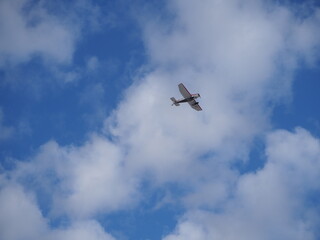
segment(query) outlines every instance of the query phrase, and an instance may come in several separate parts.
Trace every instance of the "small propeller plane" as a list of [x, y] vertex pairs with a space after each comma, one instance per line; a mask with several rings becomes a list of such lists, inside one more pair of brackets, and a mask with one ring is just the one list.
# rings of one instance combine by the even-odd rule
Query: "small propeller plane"
[[184, 99], [177, 100], [173, 97], [169, 98], [171, 99], [173, 103], [172, 105], [179, 106], [180, 104], [181, 103], [188, 102], [191, 107], [197, 111], [201, 111], [202, 109], [199, 104], [195, 99], [196, 99], [201, 96], [200, 95], [199, 93], [195, 94], [191, 94], [186, 88], [183, 84], [184, 83], [180, 83], [178, 86], [180, 92], [184, 98]]

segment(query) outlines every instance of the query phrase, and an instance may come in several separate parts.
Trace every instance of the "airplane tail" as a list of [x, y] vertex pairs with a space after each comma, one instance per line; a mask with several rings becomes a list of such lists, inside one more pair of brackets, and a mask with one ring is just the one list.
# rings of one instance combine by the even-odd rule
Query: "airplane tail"
[[179, 106], [180, 105], [174, 97], [169, 98], [172, 100], [173, 104], [171, 105]]

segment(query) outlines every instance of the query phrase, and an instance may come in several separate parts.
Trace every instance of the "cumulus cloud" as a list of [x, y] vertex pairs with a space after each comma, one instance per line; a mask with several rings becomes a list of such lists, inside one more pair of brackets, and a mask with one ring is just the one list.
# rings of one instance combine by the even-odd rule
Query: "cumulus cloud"
[[[160, 24], [151, 20], [146, 25], [145, 37], [151, 60], [158, 66], [169, 68], [176, 67], [193, 69], [197, 72], [207, 72], [211, 79], [203, 82], [199, 78], [195, 81], [205, 83], [205, 89], [213, 90], [215, 86], [210, 87], [215, 83], [220, 83], [227, 90], [226, 94], [236, 94], [250, 98], [254, 101], [258, 101], [263, 94], [271, 94], [276, 96], [285, 92], [288, 84], [285, 79], [298, 62], [297, 54], [302, 58], [307, 59], [318, 54], [319, 33], [316, 26], [319, 22], [318, 11], [303, 19], [297, 19], [288, 8], [269, 1], [246, 1], [242, 3], [238, 1], [230, 1], [225, 3], [221, 1], [204, 1], [200, 4], [190, 1], [175, 1], [171, 3], [176, 20], [170, 24]], [[266, 88], [272, 86], [272, 93], [268, 92]], [[195, 78], [191, 75], [188, 79]]]
[[27, 1], [9, 1], [1, 1], [0, 10], [1, 21], [0, 30], [1, 37], [0, 52], [0, 63], [2, 66], [7, 63], [19, 63], [27, 61], [32, 57], [36, 55], [42, 55], [62, 63], [71, 61], [74, 50], [75, 33], [68, 26], [63, 24], [59, 19], [49, 14], [42, 6], [38, 4], [29, 11], [26, 10]]
[[182, 218], [175, 232], [165, 238], [166, 240], [191, 239], [309, 239], [318, 239], [315, 235], [319, 221], [319, 204], [314, 200], [310, 201], [309, 196], [314, 194], [319, 195], [320, 142], [304, 129], [297, 128], [293, 133], [282, 130], [275, 131], [268, 135], [267, 148], [266, 147], [267, 160], [266, 165], [260, 170], [255, 173], [249, 173], [241, 176], [238, 181], [233, 198], [229, 199], [225, 207], [218, 212], [210, 211], [191, 211]]
[[[90, 1], [72, 1], [72, 8], [68, 3], [58, 2], [56, 7], [51, 3], [44, 1], [33, 2], [28, 0], [5, 0], [0, 2], [0, 33], [1, 37], [0, 46], [0, 67], [5, 67], [9, 65], [14, 65], [27, 62], [37, 55], [46, 60], [60, 64], [72, 64], [73, 54], [76, 48], [76, 43], [84, 32], [89, 32], [88, 28], [93, 31], [98, 30], [102, 23], [98, 20], [101, 15], [99, 8], [95, 7]], [[51, 9], [57, 8], [63, 13], [59, 16]], [[85, 14], [85, 18], [80, 14]]]
[[35, 200], [33, 196], [29, 194], [25, 193], [21, 186], [15, 184], [5, 183], [5, 187], [3, 181], [0, 182], [0, 210], [1, 214], [0, 219], [0, 239], [12, 240], [27, 239], [25, 240], [38, 239], [46, 230], [46, 222], [43, 218]]
[[[301, 59], [307, 60], [319, 53], [313, 51], [319, 47], [318, 14], [315, 10], [310, 16], [298, 19], [288, 7], [268, 1], [177, 1], [169, 2], [169, 9], [175, 14], [170, 23], [150, 20], [141, 22], [148, 53], [154, 70], [140, 76], [126, 92], [122, 101], [105, 123], [103, 135], [93, 134], [87, 142], [79, 146], [60, 146], [54, 140], [44, 144], [28, 162], [18, 164], [12, 175], [13, 181], [32, 189], [38, 194], [47, 196], [51, 205], [47, 218], [66, 215], [73, 222], [67, 230], [60, 229], [50, 233], [61, 238], [92, 235], [99, 239], [113, 239], [110, 235], [105, 233], [97, 222], [91, 220], [98, 214], [105, 214], [132, 206], [143, 197], [138, 184], [147, 179], [155, 189], [167, 183], [174, 183], [188, 190], [174, 199], [185, 207], [186, 213], [180, 220], [174, 232], [165, 237], [166, 240], [191, 239], [315, 239], [316, 226], [319, 221], [319, 214], [311, 214], [318, 207], [315, 202], [306, 204], [308, 195], [317, 193], [319, 179], [319, 140], [310, 135], [306, 130], [298, 129], [293, 133], [281, 130], [277, 131], [271, 130], [270, 117], [273, 105], [289, 94], [293, 73]], [[235, 162], [247, 160], [255, 138], [263, 136], [269, 131], [266, 146], [266, 163], [262, 169], [242, 175], [232, 166]], [[190, 91], [198, 91], [202, 94], [201, 105], [205, 111], [198, 113], [184, 105], [178, 108], [170, 106], [169, 97], [179, 95], [176, 84], [183, 81]], [[40, 222], [45, 221], [32, 202], [27, 207]], [[94, 68], [95, 62], [88, 62], [88, 68]]]
[[138, 186], [134, 178], [126, 168], [123, 155], [117, 147], [106, 139], [94, 135], [91, 140], [86, 144], [80, 147], [61, 147], [55, 142], [49, 142], [42, 146], [40, 150], [32, 162], [23, 164], [19, 168], [16, 177], [18, 181], [33, 183], [43, 195], [47, 195], [53, 203], [52, 216], [58, 216], [66, 214], [72, 218], [79, 219], [90, 217], [100, 212], [108, 212], [117, 210], [136, 202], [138, 195], [136, 191]]
[[[112, 127], [106, 126], [119, 140], [125, 146], [129, 146], [128, 157], [133, 159], [134, 167], [148, 168], [155, 172], [157, 177], [166, 179], [189, 176], [188, 169], [195, 165], [202, 168], [196, 159], [206, 154], [213, 156], [206, 162], [207, 166], [218, 160], [223, 161], [236, 161], [240, 159], [246, 159], [252, 140], [270, 127], [269, 120], [272, 105], [276, 104], [285, 96], [289, 95], [293, 71], [301, 59], [296, 56], [307, 58], [318, 46], [319, 34], [315, 25], [318, 21], [315, 15], [297, 20], [289, 8], [269, 2], [259, 2], [246, 1], [241, 4], [237, 1], [204, 1], [200, 4], [190, 1], [176, 1], [169, 3], [174, 16], [172, 23], [151, 20], [142, 22], [145, 40], [150, 59], [157, 70], [148, 74], [128, 90], [125, 98], [113, 116], [106, 121], [114, 123]], [[201, 103], [204, 111], [198, 114], [185, 107], [169, 109], [163, 100], [178, 94], [175, 84], [183, 81], [191, 91], [199, 91], [204, 98]], [[302, 28], [309, 32], [303, 44], [299, 47], [295, 43], [300, 37], [296, 30]], [[305, 51], [300, 55], [302, 45]]]
[[197, 223], [191, 222], [184, 222], [180, 224], [177, 230], [177, 235], [170, 235], [164, 238], [164, 240], [176, 240], [183, 239], [198, 240], [202, 239], [204, 240], [209, 239], [207, 236], [205, 231], [204, 231], [202, 226]]
[[59, 239], [66, 239], [70, 240], [75, 239], [111, 240], [115, 239], [110, 234], [106, 233], [99, 223], [93, 220], [89, 221], [75, 221], [71, 225], [59, 228], [54, 228], [50, 229], [48, 222], [48, 220], [43, 217], [35, 199], [35, 198], [32, 194], [28, 193], [19, 185], [1, 178], [0, 185], [0, 235], [1, 239], [10, 240], [31, 240], [44, 239], [48, 240]]

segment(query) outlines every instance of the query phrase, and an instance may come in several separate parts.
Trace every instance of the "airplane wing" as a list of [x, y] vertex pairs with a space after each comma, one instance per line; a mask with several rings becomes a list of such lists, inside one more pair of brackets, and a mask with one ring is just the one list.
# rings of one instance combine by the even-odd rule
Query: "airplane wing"
[[194, 100], [188, 102], [192, 108], [196, 110], [197, 111], [202, 111], [202, 109], [198, 103], [199, 102], [197, 102]]
[[192, 96], [186, 88], [181, 82], [178, 86], [179, 88], [180, 93], [181, 93], [184, 98], [188, 98], [192, 97]]

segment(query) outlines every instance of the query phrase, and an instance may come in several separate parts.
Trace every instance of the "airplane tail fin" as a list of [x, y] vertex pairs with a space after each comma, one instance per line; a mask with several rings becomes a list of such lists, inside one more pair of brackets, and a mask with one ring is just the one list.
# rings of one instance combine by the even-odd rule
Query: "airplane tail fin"
[[169, 98], [172, 100], [173, 104], [171, 105], [179, 106], [180, 105], [174, 97]]

